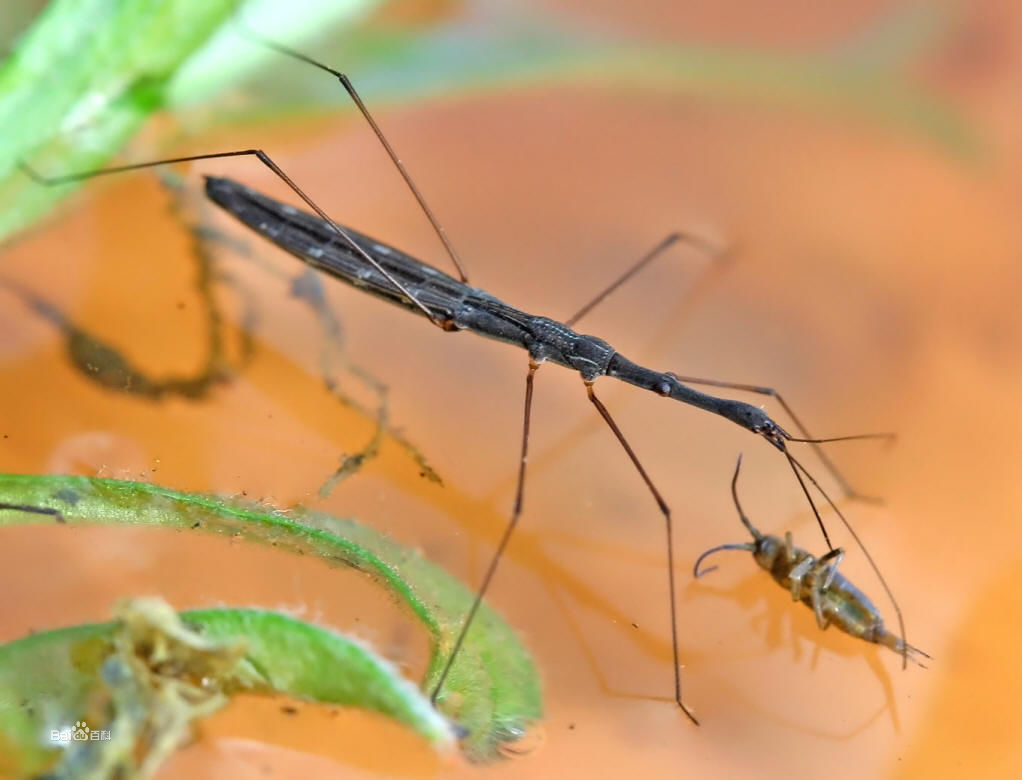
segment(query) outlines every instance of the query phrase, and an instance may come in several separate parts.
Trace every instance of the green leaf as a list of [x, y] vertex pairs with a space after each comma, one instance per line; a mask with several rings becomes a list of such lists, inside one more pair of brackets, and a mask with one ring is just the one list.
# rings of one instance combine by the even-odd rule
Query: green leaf
[[[0, 525], [30, 522], [157, 526], [237, 536], [301, 554], [316, 555], [332, 565], [353, 566], [371, 575], [409, 609], [426, 626], [432, 640], [430, 663], [421, 687], [432, 691], [474, 596], [471, 591], [416, 551], [406, 549], [374, 530], [356, 522], [298, 508], [288, 516], [281, 512], [235, 505], [213, 497], [183, 493], [149, 484], [96, 478], [0, 474], [0, 513]], [[470, 759], [484, 761], [496, 758], [502, 744], [524, 737], [531, 723], [541, 717], [541, 690], [533, 660], [512, 629], [494, 611], [482, 605], [448, 677], [438, 702], [441, 711], [468, 732], [461, 745]]]
[[239, 11], [247, 22], [299, 41], [325, 27], [358, 19], [380, 0], [336, 0], [328, 4], [313, 0], [205, 0], [55, 0], [43, 11], [0, 67], [0, 202], [0, 240], [28, 226], [78, 185], [46, 187], [29, 180], [17, 167], [22, 159], [45, 175], [52, 176], [99, 168], [118, 152], [153, 112], [172, 104], [209, 97], [244, 75], [265, 66], [272, 53], [241, 38], [233, 20]]
[[[262, 610], [227, 608], [185, 611], [178, 616], [166, 602], [153, 598], [132, 600], [119, 606], [116, 622], [84, 625], [41, 633], [0, 646], [0, 737], [7, 741], [4, 752], [15, 764], [4, 769], [26, 775], [48, 769], [50, 779], [146, 778], [189, 737], [193, 721], [219, 709], [235, 692], [279, 693], [323, 703], [364, 708], [392, 717], [442, 749], [454, 744], [450, 724], [434, 710], [427, 699], [391, 665], [360, 642], [287, 616]], [[78, 722], [102, 739], [60, 741], [59, 735], [73, 729]]]
[[0, 127], [4, 127], [0, 148], [0, 239], [25, 226], [67, 193], [69, 187], [47, 188], [30, 182], [15, 168], [20, 160], [27, 160], [44, 172], [56, 174], [99, 166], [129, 139], [153, 110], [162, 105], [164, 88], [175, 71], [234, 10], [240, 0], [209, 0], [199, 3], [182, 0], [56, 0], [47, 7], [0, 68]]

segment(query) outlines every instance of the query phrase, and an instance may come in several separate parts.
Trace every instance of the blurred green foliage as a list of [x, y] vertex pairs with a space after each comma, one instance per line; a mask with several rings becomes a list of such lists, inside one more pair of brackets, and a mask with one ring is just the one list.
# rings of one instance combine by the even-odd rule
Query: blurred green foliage
[[[464, 2], [438, 19], [419, 24], [383, 22], [373, 17], [382, 0], [293, 1], [244, 0], [54, 0], [16, 43], [0, 71], [0, 178], [0, 241], [33, 223], [69, 189], [44, 188], [29, 181], [15, 166], [24, 158], [46, 174], [55, 175], [99, 167], [116, 154], [151, 112], [165, 107], [179, 113], [192, 133], [211, 123], [266, 119], [294, 112], [331, 112], [352, 107], [335, 81], [245, 39], [244, 27], [264, 33], [351, 73], [372, 106], [539, 83], [573, 82], [626, 90], [649, 90], [743, 104], [756, 103], [866, 121], [935, 142], [952, 155], [975, 154], [979, 145], [958, 113], [923, 84], [914, 71], [917, 64], [940, 47], [954, 26], [953, 6], [940, 1], [899, 5], [866, 29], [827, 48], [797, 53], [748, 47], [632, 41], [572, 18], [512, 3]], [[220, 96], [234, 86], [246, 100], [226, 101]], [[27, 14], [12, 13], [8, 37]], [[230, 23], [236, 8], [243, 25]]]

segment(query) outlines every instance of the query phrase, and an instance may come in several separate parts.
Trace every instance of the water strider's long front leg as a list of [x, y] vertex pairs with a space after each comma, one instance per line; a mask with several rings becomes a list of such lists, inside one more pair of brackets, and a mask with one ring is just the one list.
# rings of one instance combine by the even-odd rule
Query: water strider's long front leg
[[684, 703], [682, 697], [680, 663], [678, 649], [678, 641], [673, 554], [673, 528], [671, 510], [654, 484], [625, 437], [607, 409], [595, 394], [592, 381], [584, 381], [588, 397], [624, 449], [650, 491], [665, 519], [667, 551], [667, 561], [674, 678], [675, 700], [678, 706], [694, 724], [699, 725], [698, 720]]
[[[792, 568], [788, 574], [788, 578], [790, 582], [790, 593], [793, 601], [800, 601], [805, 583], [805, 578], [812, 569], [816, 562], [815, 558], [811, 555], [805, 553], [805, 556]], [[785, 547], [790, 561], [795, 557], [792, 553], [793, 549], [791, 545], [791, 536], [790, 532], [786, 532], [785, 539]]]

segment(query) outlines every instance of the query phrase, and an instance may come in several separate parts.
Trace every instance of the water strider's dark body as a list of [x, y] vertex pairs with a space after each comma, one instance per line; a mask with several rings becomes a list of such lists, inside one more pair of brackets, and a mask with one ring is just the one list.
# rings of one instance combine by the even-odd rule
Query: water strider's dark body
[[[536, 363], [550, 361], [578, 371], [587, 383], [607, 375], [724, 417], [765, 438], [783, 451], [789, 435], [758, 407], [740, 401], [725, 399], [691, 389], [671, 373], [657, 372], [634, 363], [616, 352], [607, 342], [594, 336], [579, 334], [563, 323], [516, 309], [484, 291], [468, 285], [392, 247], [345, 227], [345, 231], [432, 314], [450, 330], [466, 330], [525, 348]], [[206, 177], [206, 191], [209, 198], [258, 233], [306, 263], [363, 290], [425, 317], [424, 312], [340, 237], [325, 220], [268, 197], [228, 178]]]

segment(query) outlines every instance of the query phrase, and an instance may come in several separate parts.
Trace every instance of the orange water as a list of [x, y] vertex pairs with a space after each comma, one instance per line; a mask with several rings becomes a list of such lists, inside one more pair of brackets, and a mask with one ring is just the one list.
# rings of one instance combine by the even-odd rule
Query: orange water
[[[714, 106], [668, 96], [542, 89], [389, 112], [384, 124], [468, 263], [473, 282], [530, 311], [564, 317], [673, 228], [707, 231], [739, 246], [732, 263], [693, 284], [700, 262], [692, 253], [672, 252], [582, 323], [628, 356], [657, 368], [777, 386], [819, 436], [896, 429], [899, 445], [843, 444], [829, 450], [854, 483], [886, 497], [884, 506], [844, 505], [899, 597], [912, 642], [934, 655], [932, 669], [901, 672], [897, 656], [827, 631], [736, 552], [698, 586], [689, 581], [690, 562], [709, 545], [744, 540], [726, 489], [737, 452], [746, 452], [742, 502], [757, 524], [822, 552], [822, 545], [784, 463], [765, 444], [725, 422], [604, 379], [597, 387], [675, 511], [685, 696], [705, 725], [694, 729], [672, 705], [662, 521], [643, 485], [588, 403], [578, 378], [554, 366], [538, 372], [525, 514], [490, 597], [538, 657], [547, 696], [542, 748], [486, 771], [434, 759], [418, 742], [377, 718], [240, 700], [202, 727], [202, 738], [175, 756], [160, 777], [371, 776], [660, 776], [1005, 777], [1020, 760], [1022, 697], [1016, 654], [1022, 585], [1018, 512], [1020, 349], [1019, 134], [1017, 13], [992, 3], [961, 28], [980, 42], [953, 47], [927, 78], [963, 108], [990, 152], [982, 165], [967, 164], [914, 137], [804, 112]], [[452, 336], [341, 285], [329, 285], [354, 359], [391, 386], [392, 420], [424, 451], [445, 485], [429, 484], [394, 443], [322, 503], [315, 492], [342, 452], [357, 450], [372, 433], [371, 421], [339, 407], [320, 386], [315, 324], [277, 280], [226, 256], [225, 266], [255, 289], [261, 314], [256, 357], [247, 371], [203, 402], [148, 402], [99, 390], [69, 368], [54, 330], [7, 296], [0, 299], [0, 469], [143, 477], [178, 489], [241, 492], [285, 505], [300, 501], [363, 520], [424, 551], [468, 582], [476, 582], [511, 507], [526, 355], [466, 334]], [[0, 636], [105, 617], [119, 595], [159, 592], [179, 607], [229, 602], [302, 609], [307, 616], [356, 631], [414, 667], [423, 638], [359, 578], [259, 548], [150, 531], [21, 528], [2, 530], [0, 581], [7, 595]], [[204, 354], [186, 241], [153, 181], [141, 176], [109, 183], [77, 197], [56, 223], [3, 255], [3, 272], [31, 287], [155, 374], [188, 372]], [[442, 266], [443, 258], [423, 219], [360, 124], [342, 119], [204, 139], [197, 149], [261, 143], [340, 220]], [[693, 16], [695, 32], [780, 45], [853, 27], [848, 10], [805, 20], [802, 38], [745, 21]], [[891, 624], [895, 617], [858, 552], [849, 551], [845, 572], [872, 596]], [[242, 160], [195, 169], [231, 175], [281, 197], [284, 190]], [[294, 261], [236, 230], [279, 269], [295, 271]], [[627, 28], [652, 35], [659, 21], [636, 15]]]

